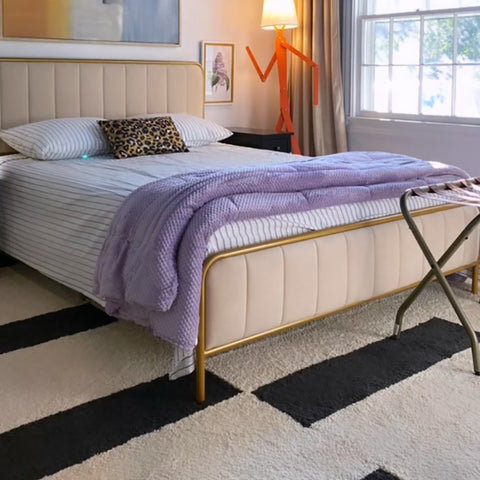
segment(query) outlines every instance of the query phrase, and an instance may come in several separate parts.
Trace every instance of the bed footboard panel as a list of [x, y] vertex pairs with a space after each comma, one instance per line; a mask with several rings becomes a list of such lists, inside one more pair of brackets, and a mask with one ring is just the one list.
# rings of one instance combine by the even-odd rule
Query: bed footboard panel
[[[405, 288], [419, 281], [430, 268], [403, 219], [390, 222], [342, 232], [221, 259], [210, 266], [205, 285], [205, 348], [209, 350], [246, 339], [302, 320], [322, 315]], [[462, 207], [434, 212], [416, 217], [423, 235], [436, 257], [442, 254], [458, 233], [477, 213], [477, 208]], [[448, 262], [444, 271], [457, 270], [477, 262], [479, 254], [479, 235], [477, 229]]]

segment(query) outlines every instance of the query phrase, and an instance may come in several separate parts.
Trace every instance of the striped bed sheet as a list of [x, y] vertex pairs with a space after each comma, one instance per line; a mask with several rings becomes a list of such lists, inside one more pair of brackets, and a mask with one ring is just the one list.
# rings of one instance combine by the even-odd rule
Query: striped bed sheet
[[[189, 153], [172, 154], [118, 160], [108, 156], [52, 161], [32, 160], [18, 154], [0, 157], [0, 176], [2, 184], [0, 191], [0, 249], [34, 268], [49, 277], [81, 293], [103, 306], [103, 301], [92, 293], [96, 262], [115, 211], [126, 196], [138, 187], [154, 180], [181, 173], [202, 169], [241, 167], [259, 163], [289, 162], [297, 157], [287, 154], [222, 144], [212, 144], [204, 147], [191, 148]], [[296, 214], [287, 214], [230, 223], [217, 230], [210, 239], [206, 256], [221, 251], [331, 227], [389, 215], [400, 212], [397, 198], [342, 205]], [[411, 200], [413, 208], [422, 208], [438, 204], [431, 200], [417, 197]]]

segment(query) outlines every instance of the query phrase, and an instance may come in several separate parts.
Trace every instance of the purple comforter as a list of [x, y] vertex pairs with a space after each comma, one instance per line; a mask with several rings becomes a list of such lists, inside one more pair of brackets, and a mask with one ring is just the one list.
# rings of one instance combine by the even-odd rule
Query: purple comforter
[[106, 309], [109, 314], [132, 320], [151, 327], [155, 334], [182, 348], [194, 348], [197, 338], [202, 266], [209, 237], [217, 229], [226, 223], [243, 219], [316, 209], [342, 203], [348, 203], [399, 196], [409, 187], [442, 182], [467, 177], [466, 173], [457, 167], [423, 161], [410, 157], [379, 152], [350, 152], [310, 159], [231, 170], [205, 171], [179, 175], [150, 183], [134, 191], [117, 210], [98, 261], [95, 283], [96, 294], [106, 300]]

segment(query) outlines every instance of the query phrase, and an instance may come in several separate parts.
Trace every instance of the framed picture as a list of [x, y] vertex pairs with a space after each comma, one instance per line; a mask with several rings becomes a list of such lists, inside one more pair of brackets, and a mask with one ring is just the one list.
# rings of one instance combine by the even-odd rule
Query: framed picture
[[2, 0], [2, 34], [4, 38], [12, 38], [58, 40], [68, 40], [154, 44], [180, 46], [180, 0], [22, 0]]
[[234, 43], [219, 43], [203, 42], [203, 64], [205, 79], [205, 103], [233, 103], [234, 74]]

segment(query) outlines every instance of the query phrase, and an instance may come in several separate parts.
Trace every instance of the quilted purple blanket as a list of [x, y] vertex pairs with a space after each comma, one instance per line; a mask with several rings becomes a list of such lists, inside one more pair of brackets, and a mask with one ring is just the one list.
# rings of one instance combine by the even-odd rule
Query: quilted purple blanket
[[132, 320], [151, 327], [155, 334], [181, 348], [192, 348], [196, 345], [202, 268], [209, 236], [225, 223], [243, 219], [316, 209], [342, 203], [348, 203], [399, 196], [406, 188], [468, 177], [466, 173], [459, 168], [439, 163], [431, 163], [410, 157], [379, 152], [350, 152], [279, 164], [271, 164], [232, 170], [205, 171], [179, 175], [150, 183], [134, 191], [118, 209], [98, 260], [94, 292], [106, 301], [106, 309], [109, 314]]

